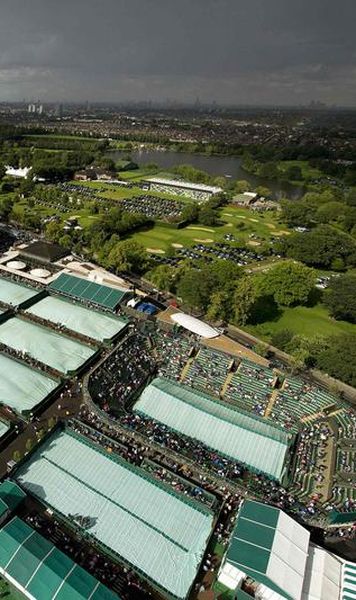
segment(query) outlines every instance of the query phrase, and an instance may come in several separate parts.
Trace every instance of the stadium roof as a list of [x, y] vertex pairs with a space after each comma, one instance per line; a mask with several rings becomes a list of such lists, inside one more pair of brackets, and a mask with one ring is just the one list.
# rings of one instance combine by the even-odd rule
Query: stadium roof
[[118, 596], [112, 592], [76, 563], [18, 517], [15, 517], [0, 530], [0, 573], [28, 598], [32, 600], [118, 600]]
[[264, 473], [273, 478], [278, 480], [282, 479], [284, 473], [286, 455], [293, 438], [293, 436], [255, 416], [244, 413], [233, 407], [181, 384], [162, 378], [156, 378], [144, 390], [134, 408], [135, 412], [140, 413], [163, 423], [171, 429], [202, 442], [207, 446], [225, 455], [246, 465], [252, 470]]
[[[263, 585], [287, 599], [294, 600], [301, 598], [305, 570], [308, 552], [310, 534], [307, 530], [279, 509], [253, 501], [247, 500], [242, 503], [224, 563], [235, 568], [239, 577], [241, 571]], [[230, 568], [228, 577], [232, 578], [232, 572]]]
[[221, 187], [202, 184], [193, 183], [184, 181], [159, 178], [153, 177], [146, 179], [147, 182], [161, 185], [165, 185], [180, 188], [189, 190], [198, 191], [214, 194], [216, 194], [223, 191]]
[[211, 339], [219, 336], [220, 334], [218, 331], [206, 323], [196, 318], [191, 316], [184, 313], [177, 312], [171, 315], [171, 319], [176, 323], [188, 330], [204, 338]]
[[55, 262], [68, 255], [69, 254], [68, 250], [57, 244], [52, 243], [43, 241], [36, 241], [23, 248], [21, 248], [20, 252], [20, 256], [31, 258], [41, 262], [50, 263]]
[[50, 290], [54, 290], [70, 297], [88, 301], [109, 309], [115, 310], [125, 295], [126, 291], [89, 281], [85, 279], [64, 273], [61, 273], [57, 279], [56, 279], [48, 286]]
[[29, 459], [21, 465], [16, 473], [16, 478], [25, 489], [63, 515], [75, 521], [76, 526], [81, 527], [82, 516], [89, 516], [90, 523], [85, 525], [85, 534], [93, 536], [108, 549], [119, 555], [157, 586], [180, 598], [185, 598], [195, 577], [212, 530], [213, 515], [210, 510], [159, 482], [140, 469], [131, 465], [116, 455], [112, 455], [70, 430], [54, 434], [35, 451]]

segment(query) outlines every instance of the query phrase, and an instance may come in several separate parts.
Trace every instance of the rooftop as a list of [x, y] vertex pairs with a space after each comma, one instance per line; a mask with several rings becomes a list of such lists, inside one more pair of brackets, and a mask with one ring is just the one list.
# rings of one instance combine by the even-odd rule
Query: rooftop
[[170, 186], [197, 191], [208, 192], [206, 193], [216, 194], [223, 191], [221, 187], [215, 186], [208, 186], [210, 185], [192, 183], [184, 181], [167, 179], [161, 178], [152, 177], [147, 179], [147, 182], [161, 185], [165, 185]]
[[230, 566], [229, 577], [233, 580], [231, 567], [235, 568], [237, 572], [242, 572], [283, 597], [292, 600], [300, 600], [302, 591], [309, 546], [309, 532], [281, 510], [255, 501], [245, 500], [241, 507], [225, 559], [225, 564]]
[[67, 250], [60, 245], [43, 241], [36, 241], [21, 249], [20, 255], [25, 257], [29, 257], [37, 260], [41, 262], [50, 263], [55, 262], [69, 254]]
[[118, 596], [112, 592], [76, 563], [18, 517], [15, 517], [0, 530], [0, 573], [28, 598], [32, 600], [83, 600], [118, 600]]
[[56, 280], [49, 285], [49, 289], [55, 291], [59, 292], [70, 297], [88, 301], [108, 309], [115, 310], [125, 295], [127, 291], [116, 288], [114, 288], [71, 275], [65, 273], [61, 273]]

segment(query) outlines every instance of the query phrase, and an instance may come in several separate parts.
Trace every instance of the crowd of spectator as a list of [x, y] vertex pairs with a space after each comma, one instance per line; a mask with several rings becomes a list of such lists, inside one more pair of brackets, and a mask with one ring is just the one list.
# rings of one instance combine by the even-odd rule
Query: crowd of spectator
[[90, 374], [88, 388], [93, 401], [105, 412], [117, 414], [126, 410], [126, 403], [143, 385], [149, 376], [155, 370], [155, 361], [150, 349], [148, 339], [137, 332], [126, 337], [119, 346]]
[[68, 529], [64, 529], [63, 524], [59, 522], [56, 518], [48, 518], [37, 513], [30, 513], [25, 517], [26, 522], [48, 540], [50, 540], [56, 547], [91, 574], [99, 581], [113, 590], [124, 600], [134, 600], [151, 598], [151, 594], [144, 586], [133, 570], [115, 562], [108, 557], [98, 552], [96, 548], [90, 546]]

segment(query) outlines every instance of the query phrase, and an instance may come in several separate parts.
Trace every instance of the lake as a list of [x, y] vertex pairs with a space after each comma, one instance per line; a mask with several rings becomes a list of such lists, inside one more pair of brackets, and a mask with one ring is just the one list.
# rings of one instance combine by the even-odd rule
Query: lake
[[141, 166], [152, 163], [157, 164], [160, 168], [169, 170], [172, 167], [184, 164], [188, 164], [196, 168], [204, 171], [214, 176], [223, 176], [230, 177], [234, 179], [243, 179], [249, 181], [253, 187], [262, 186], [268, 187], [272, 192], [275, 199], [286, 197], [293, 199], [299, 199], [304, 193], [303, 187], [299, 186], [295, 186], [286, 182], [279, 182], [272, 180], [263, 179], [247, 172], [242, 167], [242, 160], [240, 157], [232, 156], [205, 155], [186, 152], [163, 151], [157, 150], [142, 150], [138, 151], [133, 151], [129, 153], [118, 151], [111, 151], [107, 154], [116, 161], [129, 154], [133, 161], [137, 163]]

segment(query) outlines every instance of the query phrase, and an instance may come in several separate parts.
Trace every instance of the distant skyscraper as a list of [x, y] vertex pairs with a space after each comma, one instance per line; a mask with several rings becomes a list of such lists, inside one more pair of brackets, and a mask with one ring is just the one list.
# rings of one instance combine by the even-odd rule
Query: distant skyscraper
[[55, 115], [60, 118], [62, 117], [63, 113], [63, 105], [60, 103], [59, 102], [56, 106], [55, 111]]

